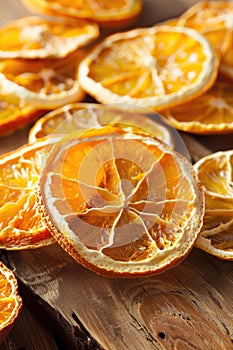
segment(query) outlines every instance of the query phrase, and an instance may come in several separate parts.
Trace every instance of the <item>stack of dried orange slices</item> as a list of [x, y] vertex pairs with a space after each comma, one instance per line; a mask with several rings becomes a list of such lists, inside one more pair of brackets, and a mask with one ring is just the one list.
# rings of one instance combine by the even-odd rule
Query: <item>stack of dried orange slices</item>
[[29, 143], [0, 157], [0, 191], [1, 195], [0, 206], [0, 248], [3, 249], [13, 250], [38, 248], [42, 246], [50, 244], [54, 242], [46, 225], [42, 220], [41, 215], [37, 207], [36, 200], [41, 172], [47, 155], [55, 142], [66, 135], [76, 130], [82, 134], [84, 130], [95, 128], [99, 128], [110, 123], [115, 126], [123, 129], [140, 131], [148, 135], [152, 135], [167, 143], [173, 149], [175, 141], [175, 135], [160, 122], [148, 118], [142, 111], [138, 112], [107, 106], [93, 104], [75, 103], [77, 104], [66, 105], [48, 113], [38, 121], [32, 128], [29, 134]]
[[[104, 39], [84, 55], [77, 48], [98, 37], [98, 26], [93, 23], [79, 22], [90, 36], [77, 46], [69, 44], [67, 53], [53, 37], [49, 49], [40, 47], [41, 43], [50, 43], [50, 37], [40, 21], [45, 22], [50, 34], [57, 25], [60, 37], [64, 39], [60, 26], [70, 26], [68, 43], [72, 41], [78, 23], [74, 19], [67, 21], [65, 17], [86, 18], [103, 23], [112, 18], [104, 2], [98, 2], [105, 12], [102, 18], [95, 18], [91, 2], [74, 2], [72, 7], [64, 7], [61, 0], [54, 1], [31, 0], [30, 4], [47, 13], [64, 16], [64, 19], [46, 20], [34, 17], [19, 20], [14, 26], [22, 37], [22, 56], [14, 56], [13, 49], [8, 47], [7, 40], [2, 49], [4, 57], [0, 63], [0, 92], [9, 98], [16, 98], [34, 107], [54, 110], [37, 122], [30, 132], [28, 144], [0, 158], [0, 186], [3, 200], [0, 209], [0, 222], [1, 226], [0, 247], [6, 249], [38, 248], [56, 241], [81, 264], [95, 272], [107, 276], [132, 277], [159, 273], [174, 266], [185, 258], [195, 245], [211, 253], [216, 249], [205, 249], [206, 239], [211, 247], [215, 245], [215, 240], [207, 239], [206, 230], [211, 236], [216, 213], [209, 215], [208, 196], [203, 230], [200, 235], [204, 214], [204, 188], [207, 193], [204, 180], [202, 186], [197, 174], [202, 178], [199, 166], [193, 167], [189, 161], [174, 149], [174, 145], [167, 128], [158, 124], [139, 112], [139, 108], [149, 109], [149, 114], [160, 110], [170, 123], [178, 129], [200, 133], [227, 132], [232, 131], [231, 113], [231, 85], [218, 77], [228, 40], [224, 40], [224, 45], [213, 45], [213, 36], [203, 32], [200, 26], [187, 26], [182, 19], [148, 28], [140, 28], [111, 35]], [[208, 110], [207, 118], [180, 116], [185, 108], [205, 101], [209, 95], [213, 110], [229, 111], [228, 120], [225, 116], [210, 123], [209, 108], [204, 103], [200, 103], [202, 110]], [[141, 7], [141, 2], [136, 0], [122, 0], [116, 7], [113, 21], [118, 21], [117, 11], [124, 8], [126, 15], [123, 20], [133, 18]], [[85, 91], [101, 103], [114, 104], [115, 108], [111, 110], [102, 105], [79, 104]], [[35, 26], [33, 36], [39, 37], [37, 41], [28, 39], [23, 20]], [[230, 23], [228, 19], [218, 31], [218, 39], [223, 30], [228, 39]], [[222, 7], [213, 5], [214, 10], [222, 16]], [[228, 182], [232, 188], [232, 171], [229, 169]], [[228, 221], [231, 209], [223, 214]], [[226, 162], [228, 168], [232, 167], [232, 158]], [[6, 38], [10, 31], [10, 23], [6, 31]], [[40, 52], [39, 57], [33, 56], [35, 52]], [[50, 20], [56, 23], [49, 27]], [[207, 226], [209, 216], [212, 223]], [[218, 170], [221, 161], [216, 165]], [[231, 223], [223, 228], [231, 227]]]
[[[77, 120], [78, 130], [61, 135], [59, 130], [55, 130], [55, 136], [48, 136], [43, 139], [39, 138], [12, 153], [2, 156], [0, 169], [2, 176], [1, 185], [3, 201], [0, 211], [0, 220], [3, 226], [1, 232], [1, 249], [15, 249], [36, 248], [52, 243], [54, 239], [70, 254], [83, 265], [100, 274], [110, 276], [142, 276], [161, 272], [174, 266], [187, 256], [194, 244], [201, 226], [204, 210], [202, 189], [190, 162], [161, 140], [162, 132], [168, 139], [166, 130], [144, 115], [133, 112], [101, 106], [83, 109], [84, 106], [71, 105], [65, 112], [72, 113], [77, 109]], [[44, 120], [44, 130], [46, 133], [46, 120], [55, 120], [48, 115]], [[129, 123], [129, 116], [136, 118], [137, 122]], [[115, 120], [112, 124], [108, 121], [115, 113]], [[64, 134], [64, 121], [60, 127]], [[43, 168], [43, 174], [39, 173], [39, 168]], [[59, 222], [53, 222], [56, 216]], [[14, 208], [9, 212], [8, 207]], [[160, 141], [155, 135], [156, 131]]]
[[141, 28], [109, 36], [101, 42], [82, 60], [78, 70], [77, 77], [83, 89], [101, 103], [129, 103], [143, 106], [158, 111], [166, 117], [169, 123], [177, 129], [198, 134], [206, 134], [227, 133], [233, 131], [233, 117], [232, 82], [223, 79], [222, 74], [231, 79], [231, 67], [233, 28], [233, 6], [231, 1], [205, 1], [196, 4], [174, 20], [159, 24], [151, 28]]
[[99, 33], [98, 25], [83, 21], [59, 19], [59, 20], [41, 18], [36, 16], [30, 16], [10, 21], [0, 28], [0, 99], [1, 103], [0, 122], [0, 134], [6, 134], [32, 121], [46, 111], [63, 105], [71, 102], [80, 101], [85, 95], [79, 84], [75, 78], [75, 74], [79, 61], [83, 56], [83, 52], [81, 48], [98, 37]]

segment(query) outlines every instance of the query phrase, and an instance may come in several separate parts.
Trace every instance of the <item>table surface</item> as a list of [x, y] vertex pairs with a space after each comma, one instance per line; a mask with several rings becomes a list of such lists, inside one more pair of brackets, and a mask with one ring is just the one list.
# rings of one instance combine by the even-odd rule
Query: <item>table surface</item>
[[[188, 258], [173, 269], [158, 276], [144, 279], [109, 279], [98, 276], [80, 266], [56, 245], [32, 251], [16, 252], [2, 252], [1, 256], [16, 273], [24, 304], [23, 309], [10, 334], [1, 346], [0, 350], [82, 349], [130, 350], [171, 349], [193, 349], [228, 350], [233, 349], [233, 298], [232, 289], [233, 285], [232, 262], [223, 261], [194, 248]], [[144, 0], [144, 7], [142, 15], [135, 26], [148, 26], [179, 15], [189, 6], [197, 2], [189, 0]], [[221, 136], [202, 136], [191, 138], [187, 135], [182, 135], [191, 153], [220, 150], [233, 148], [233, 135]], [[5, 22], [12, 18], [16, 18], [29, 13], [15, 0], [3, 0], [0, 5], [0, 21]], [[13, 134], [0, 140], [0, 154], [12, 150], [27, 142], [29, 126]], [[7, 14], [1, 17], [3, 11]]]

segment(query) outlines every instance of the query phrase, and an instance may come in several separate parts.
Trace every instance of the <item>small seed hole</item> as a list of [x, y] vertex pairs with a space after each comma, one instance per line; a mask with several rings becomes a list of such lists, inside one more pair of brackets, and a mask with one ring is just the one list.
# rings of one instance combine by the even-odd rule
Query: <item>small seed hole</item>
[[166, 334], [163, 332], [159, 332], [158, 334], [159, 338], [161, 338], [163, 340], [167, 339], [166, 338]]

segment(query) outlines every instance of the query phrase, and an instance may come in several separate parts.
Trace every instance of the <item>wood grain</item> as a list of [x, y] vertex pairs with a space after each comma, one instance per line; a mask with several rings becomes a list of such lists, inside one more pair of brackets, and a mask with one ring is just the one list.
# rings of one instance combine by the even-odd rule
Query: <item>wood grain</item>
[[58, 350], [56, 343], [52, 335], [45, 327], [43, 323], [39, 323], [36, 317], [24, 306], [19, 315], [13, 326], [12, 330], [8, 336], [0, 346], [0, 350], [37, 350], [41, 349], [46, 350]]
[[232, 291], [233, 285], [232, 262], [221, 261], [195, 248], [187, 259], [176, 267], [160, 275], [142, 279], [110, 279], [101, 277], [81, 267], [56, 244], [52, 246], [39, 249], [35, 251], [13, 252], [7, 254], [7, 263], [13, 269], [25, 288], [28, 300], [30, 300], [30, 306], [38, 315], [40, 307], [43, 311], [43, 319], [51, 322], [52, 313], [54, 332], [60, 331], [68, 349], [92, 349], [121, 350], [132, 349], [138, 350], [163, 349], [195, 349], [228, 350], [233, 349], [233, 304]]

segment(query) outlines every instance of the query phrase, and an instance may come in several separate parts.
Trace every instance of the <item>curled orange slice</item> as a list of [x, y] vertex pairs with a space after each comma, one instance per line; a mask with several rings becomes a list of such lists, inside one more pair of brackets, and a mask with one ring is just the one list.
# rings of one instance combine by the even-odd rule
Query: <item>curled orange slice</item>
[[219, 79], [215, 83], [212, 88], [200, 96], [191, 101], [161, 112], [167, 119], [172, 126], [180, 130], [192, 133], [201, 134], [225, 134], [233, 131], [233, 86], [231, 82], [225, 81]]
[[161, 272], [174, 266], [188, 255], [200, 230], [204, 210], [202, 189], [190, 163], [183, 157], [153, 137], [123, 130], [112, 126], [107, 126], [81, 133], [67, 136], [57, 143], [47, 158], [40, 182], [41, 200], [40, 209], [53, 236], [63, 248], [80, 263], [94, 272], [107, 276], [126, 277], [144, 276]]
[[47, 144], [47, 140], [41, 140], [33, 144], [25, 145], [11, 152], [4, 154], [0, 157], [0, 249], [15, 250], [42, 247], [40, 246], [51, 244], [53, 240], [46, 226], [43, 222], [36, 204], [36, 193], [38, 189], [38, 184], [40, 175], [40, 171], [45, 156], [44, 149]]
[[233, 260], [233, 150], [223, 151], [212, 154], [201, 159], [194, 165], [194, 167], [204, 188], [206, 206], [202, 230], [195, 244], [199, 248], [221, 259]]

